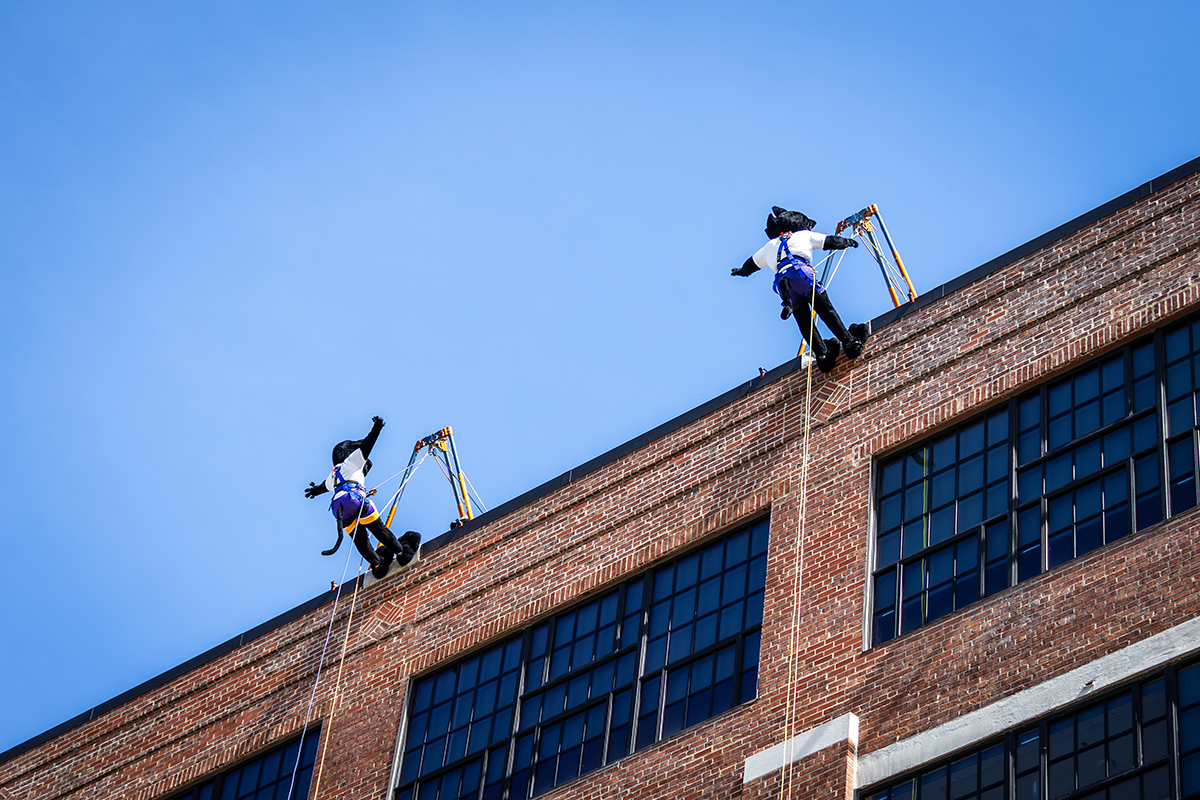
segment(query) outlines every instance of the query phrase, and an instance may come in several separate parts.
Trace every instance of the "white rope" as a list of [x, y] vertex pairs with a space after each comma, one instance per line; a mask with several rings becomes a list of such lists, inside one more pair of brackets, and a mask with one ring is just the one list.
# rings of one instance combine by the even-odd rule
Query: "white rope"
[[484, 512], [487, 512], [488, 508], [482, 501], [470, 480], [464, 473], [463, 477], [471, 491], [474, 495], [477, 503], [482, 507]]
[[320, 678], [327, 652], [336, 615], [341, 592], [348, 569], [351, 554], [348, 549], [347, 559], [343, 570], [342, 579], [337, 588], [328, 627], [312, 689], [300, 740], [296, 763], [293, 770], [286, 800], [292, 800], [295, 782], [304, 748], [304, 741], [311, 718], [311, 715]]

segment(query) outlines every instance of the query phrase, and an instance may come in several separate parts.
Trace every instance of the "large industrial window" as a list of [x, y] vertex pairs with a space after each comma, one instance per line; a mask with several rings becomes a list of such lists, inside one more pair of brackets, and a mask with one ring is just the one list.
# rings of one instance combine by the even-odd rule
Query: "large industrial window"
[[262, 800], [266, 798], [281, 800], [304, 800], [308, 799], [320, 734], [311, 732], [302, 739], [298, 739], [208, 780], [181, 793], [172, 796], [169, 800]]
[[876, 475], [873, 566], [872, 643], [877, 645], [1197, 504], [1197, 397], [1200, 393], [1200, 319], [1192, 318], [1114, 352], [879, 463]]
[[1008, 734], [1000, 740], [861, 793], [864, 800], [1170, 800], [1200, 796], [1200, 664], [1180, 669], [1169, 669], [1099, 700], [1091, 701]]
[[518, 799], [535, 796], [756, 697], [769, 527], [765, 519], [647, 572], [413, 684], [398, 782], [393, 796], [398, 800]]

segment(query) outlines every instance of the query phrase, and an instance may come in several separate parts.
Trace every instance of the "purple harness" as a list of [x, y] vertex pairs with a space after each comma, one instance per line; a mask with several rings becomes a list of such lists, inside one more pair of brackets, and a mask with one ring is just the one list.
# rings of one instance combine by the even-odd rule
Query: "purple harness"
[[781, 279], [788, 278], [791, 291], [794, 296], [811, 297], [815, 285], [816, 292], [825, 292], [825, 287], [816, 278], [814, 269], [806, 259], [792, 254], [787, 244], [791, 232], [781, 233], [777, 259], [778, 266], [773, 285], [774, 289], [786, 306], [792, 298], [784, 298], [779, 285]]

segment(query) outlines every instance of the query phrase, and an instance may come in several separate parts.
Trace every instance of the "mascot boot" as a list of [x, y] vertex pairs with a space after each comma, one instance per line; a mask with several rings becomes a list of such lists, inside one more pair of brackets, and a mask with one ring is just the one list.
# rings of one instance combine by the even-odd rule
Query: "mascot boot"
[[824, 352], [816, 355], [816, 362], [818, 367], [823, 373], [827, 373], [833, 370], [835, 366], [837, 358], [841, 350], [841, 344], [838, 339], [834, 338], [824, 339]]

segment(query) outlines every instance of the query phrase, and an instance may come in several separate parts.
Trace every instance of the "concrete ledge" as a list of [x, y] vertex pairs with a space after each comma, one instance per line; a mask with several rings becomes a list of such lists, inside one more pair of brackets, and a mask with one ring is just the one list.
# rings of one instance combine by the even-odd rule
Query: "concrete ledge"
[[743, 784], [749, 783], [759, 778], [778, 771], [788, 764], [793, 763], [807, 756], [848, 739], [857, 746], [859, 725], [859, 718], [851, 712], [793, 737], [789, 740], [752, 756], [745, 761]]
[[859, 754], [855, 788], [872, 786], [1052, 713], [1085, 697], [1194, 652], [1200, 650], [1200, 616], [1076, 669], [931, 729], [867, 754]]

